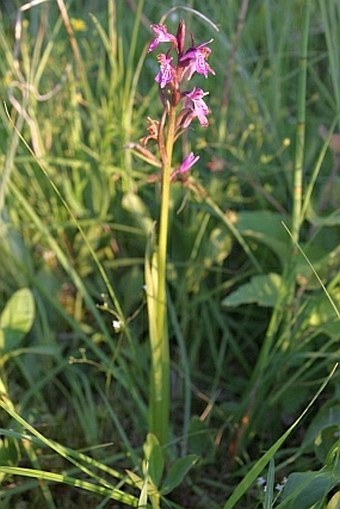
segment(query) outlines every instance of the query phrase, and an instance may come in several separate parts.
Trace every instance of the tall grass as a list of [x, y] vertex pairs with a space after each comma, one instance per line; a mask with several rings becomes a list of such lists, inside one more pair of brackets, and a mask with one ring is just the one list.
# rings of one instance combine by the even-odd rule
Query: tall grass
[[[8, 3], [0, 8], [0, 88], [3, 105], [0, 111], [0, 378], [1, 382], [0, 503], [6, 509], [24, 502], [27, 507], [99, 507], [121, 506], [229, 508], [234, 507], [332, 507], [337, 503], [339, 374], [333, 368], [339, 357], [339, 189], [337, 140], [340, 119], [338, 67], [340, 13], [337, 0], [235, 3], [231, 1], [190, 2], [185, 9], [175, 9], [166, 21], [173, 32], [181, 15], [199, 42], [214, 38], [210, 63], [217, 73], [210, 88], [211, 124], [208, 131], [195, 126], [174, 149], [174, 157], [192, 150], [202, 156], [186, 187], [173, 182], [166, 209], [169, 232], [163, 231], [162, 293], [167, 295], [168, 308], [154, 310], [161, 327], [167, 320], [171, 379], [170, 417], [153, 415], [170, 425], [160, 442], [150, 433], [149, 406], [151, 359], [149, 341], [147, 264], [151, 233], [160, 213], [160, 186], [150, 178], [156, 171], [125, 147], [144, 135], [146, 116], [157, 118], [160, 112], [153, 59], [146, 56], [150, 25], [178, 2], [162, 3], [137, 1], [65, 3], [61, 0], [32, 4], [20, 13]], [[217, 34], [204, 17], [191, 15], [194, 8], [220, 26]], [[289, 482], [280, 497], [274, 488], [286, 476]], [[255, 482], [260, 475], [267, 481], [267, 494]], [[26, 287], [24, 302], [15, 292]]]

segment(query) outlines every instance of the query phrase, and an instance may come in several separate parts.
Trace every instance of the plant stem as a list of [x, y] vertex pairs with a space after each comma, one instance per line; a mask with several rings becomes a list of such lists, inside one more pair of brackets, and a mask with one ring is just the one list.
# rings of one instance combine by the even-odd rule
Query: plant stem
[[163, 166], [162, 179], [161, 212], [160, 213], [159, 243], [158, 250], [158, 296], [160, 297], [159, 301], [162, 305], [162, 311], [158, 316], [159, 331], [161, 332], [165, 323], [166, 311], [166, 295], [165, 297], [166, 289], [166, 270], [167, 248], [168, 227], [169, 219], [170, 185], [171, 165], [174, 140], [175, 121], [176, 117], [174, 108], [170, 108], [169, 121], [166, 148], [167, 159]]
[[303, 184], [304, 157], [305, 147], [306, 113], [306, 97], [309, 31], [310, 17], [310, 0], [305, 0], [302, 6], [301, 37], [299, 63], [299, 74], [297, 96], [297, 117], [295, 158], [292, 193], [293, 197], [291, 228], [291, 255], [287, 262], [283, 276], [284, 286], [281, 291], [286, 294], [286, 311], [284, 318], [287, 337], [290, 337], [290, 329], [293, 322], [294, 308], [294, 302], [296, 286], [296, 268], [301, 225], [303, 220]]
[[308, 54], [309, 16], [310, 18], [310, 4], [309, 0], [305, 0], [303, 8], [302, 31], [300, 54], [300, 66], [297, 103], [298, 113], [296, 135], [296, 145], [295, 164], [293, 182], [293, 199], [292, 222], [292, 240], [297, 243], [299, 240], [299, 234], [301, 223], [303, 172], [305, 137], [306, 105], [307, 62]]
[[153, 359], [152, 402], [151, 429], [156, 435], [162, 445], [168, 442], [169, 414], [170, 390], [170, 369], [169, 346], [167, 324], [166, 272], [167, 260], [167, 247], [169, 216], [171, 173], [171, 165], [174, 140], [175, 125], [176, 115], [174, 107], [170, 107], [168, 122], [168, 127], [166, 145], [166, 158], [163, 164], [159, 237], [157, 255], [157, 283], [156, 312], [157, 343], [152, 351]]

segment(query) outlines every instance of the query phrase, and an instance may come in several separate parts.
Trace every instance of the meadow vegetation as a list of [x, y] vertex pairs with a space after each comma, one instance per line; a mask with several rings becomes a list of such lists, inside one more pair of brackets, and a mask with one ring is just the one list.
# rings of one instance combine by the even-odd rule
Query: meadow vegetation
[[[0, 13], [0, 506], [4, 509], [52, 509], [137, 507], [199, 509], [335, 509], [340, 507], [340, 378], [337, 366], [340, 356], [340, 5], [338, 0], [169, 1], [143, 0], [47, 0], [32, 2], [1, 2]], [[151, 166], [135, 144], [147, 134], [147, 117], [160, 118], [163, 108], [159, 96], [157, 52], [147, 52], [153, 36], [150, 26], [164, 17], [170, 33], [175, 33], [180, 19], [185, 21], [189, 46], [213, 39], [209, 64], [216, 74], [191, 78], [194, 84], [208, 90], [209, 127], [192, 122], [173, 146], [174, 169], [191, 152], [201, 157], [183, 179], [174, 180], [170, 186], [165, 298], [170, 359], [170, 413], [160, 433], [149, 417], [155, 402], [149, 388], [164, 368], [155, 365], [149, 339], [159, 311], [150, 302], [153, 248], [157, 242], [162, 194], [158, 165]]]

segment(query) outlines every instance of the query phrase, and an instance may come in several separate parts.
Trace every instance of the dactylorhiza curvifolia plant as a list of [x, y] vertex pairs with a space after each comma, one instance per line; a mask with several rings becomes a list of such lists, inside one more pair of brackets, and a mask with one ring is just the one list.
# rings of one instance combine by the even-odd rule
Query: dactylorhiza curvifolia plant
[[[191, 152], [184, 155], [181, 163], [177, 166], [173, 164], [173, 150], [175, 142], [191, 125], [193, 121], [198, 121], [203, 128], [208, 126], [209, 109], [204, 99], [210, 93], [190, 83], [195, 74], [203, 75], [206, 79], [209, 73], [215, 74], [207, 61], [211, 51], [209, 45], [212, 40], [196, 45], [191, 35], [190, 44], [186, 45], [186, 30], [184, 21], [180, 21], [176, 35], [169, 33], [165, 24], [156, 24], [150, 25], [154, 35], [147, 52], [154, 52], [159, 46], [167, 51], [159, 53], [157, 57], [159, 68], [154, 80], [158, 83], [160, 99], [163, 106], [163, 111], [159, 121], [148, 117], [148, 134], [137, 143], [130, 145], [137, 153], [151, 164], [161, 169], [160, 174], [154, 175], [149, 180], [161, 180], [161, 200], [157, 239], [146, 257], [145, 274], [152, 365], [151, 369], [150, 410], [149, 431], [154, 434], [162, 445], [167, 444], [169, 430], [170, 372], [167, 318], [166, 276], [170, 191], [171, 184], [176, 181], [185, 181], [189, 171], [200, 157]], [[148, 148], [153, 143], [156, 150], [156, 154]]]

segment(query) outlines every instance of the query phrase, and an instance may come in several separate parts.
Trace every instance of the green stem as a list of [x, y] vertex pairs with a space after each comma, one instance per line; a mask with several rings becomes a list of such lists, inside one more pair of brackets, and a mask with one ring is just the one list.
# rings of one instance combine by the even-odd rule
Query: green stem
[[169, 220], [170, 187], [171, 164], [174, 141], [175, 119], [176, 119], [175, 110], [171, 107], [169, 115], [169, 121], [166, 148], [167, 159], [163, 166], [162, 179], [162, 192], [161, 201], [160, 222], [159, 235], [158, 258], [158, 304], [160, 304], [158, 319], [158, 330], [162, 331], [165, 324], [166, 310], [166, 271], [167, 249], [168, 226]]
[[291, 228], [291, 255], [287, 262], [284, 273], [285, 286], [287, 290], [286, 299], [286, 305], [287, 311], [284, 316], [285, 327], [287, 336], [289, 336], [294, 312], [294, 303], [296, 284], [295, 280], [296, 274], [296, 266], [298, 258], [298, 248], [300, 237], [300, 231], [304, 213], [303, 208], [303, 175], [305, 144], [306, 114], [306, 97], [307, 75], [308, 53], [308, 44], [310, 17], [310, 0], [305, 0], [302, 9], [302, 19], [300, 51], [299, 66], [299, 74], [297, 94], [297, 111], [296, 144], [292, 194], [293, 198]]
[[309, 20], [310, 14], [310, 4], [309, 0], [305, 0], [303, 9], [302, 33], [300, 55], [300, 67], [298, 89], [298, 97], [297, 102], [298, 114], [296, 136], [296, 148], [293, 188], [292, 233], [292, 240], [297, 243], [299, 240], [299, 233], [301, 224], [301, 220], [303, 175], [304, 151], [305, 143], [306, 101], [307, 66], [308, 50]]
[[168, 119], [168, 127], [166, 145], [166, 161], [163, 163], [161, 205], [160, 216], [159, 237], [157, 255], [157, 284], [156, 311], [157, 343], [152, 353], [153, 357], [152, 403], [151, 428], [158, 438], [161, 444], [166, 444], [168, 440], [170, 390], [170, 362], [167, 323], [166, 275], [167, 257], [167, 248], [170, 198], [171, 167], [174, 139], [176, 117], [175, 108], [170, 107]]

